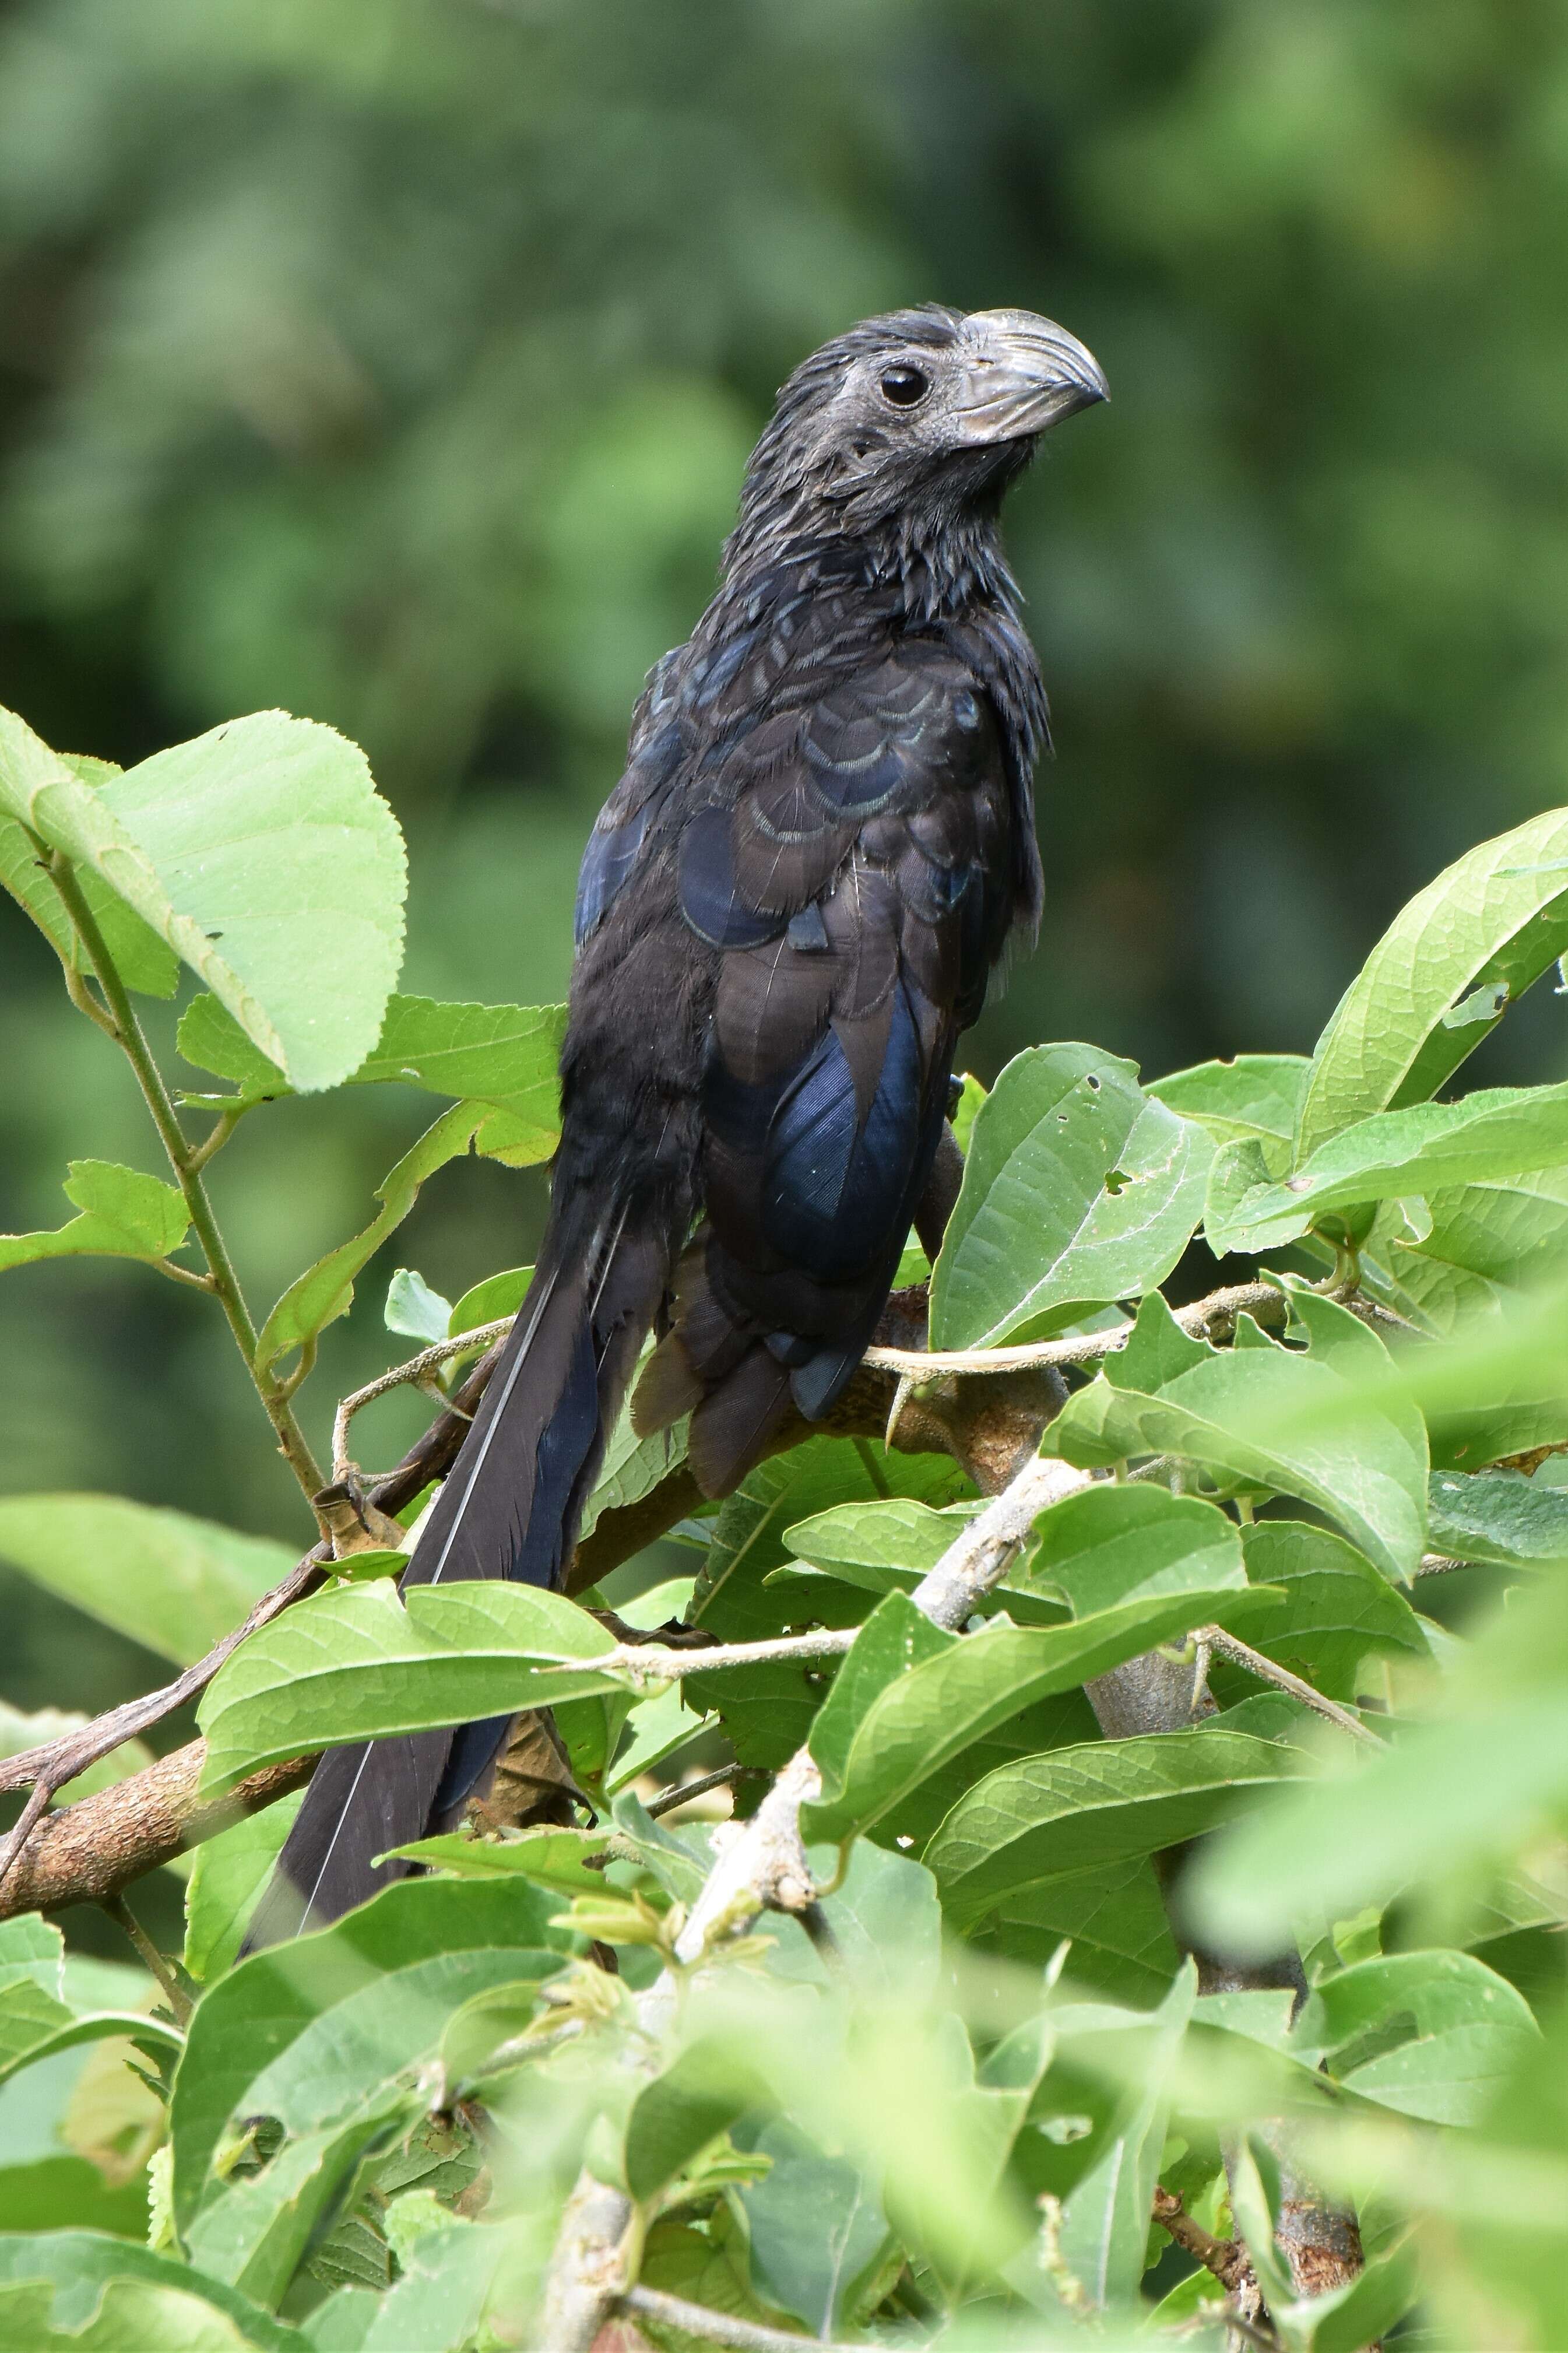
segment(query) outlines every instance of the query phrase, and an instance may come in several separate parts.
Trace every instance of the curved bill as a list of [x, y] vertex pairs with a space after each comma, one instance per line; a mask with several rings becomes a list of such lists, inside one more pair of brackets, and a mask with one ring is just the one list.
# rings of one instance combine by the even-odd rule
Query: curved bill
[[951, 418], [961, 442], [984, 445], [1037, 435], [1082, 408], [1110, 398], [1103, 371], [1085, 345], [1058, 324], [1026, 311], [1004, 310], [969, 314], [964, 334], [973, 346], [966, 365], [966, 385]]

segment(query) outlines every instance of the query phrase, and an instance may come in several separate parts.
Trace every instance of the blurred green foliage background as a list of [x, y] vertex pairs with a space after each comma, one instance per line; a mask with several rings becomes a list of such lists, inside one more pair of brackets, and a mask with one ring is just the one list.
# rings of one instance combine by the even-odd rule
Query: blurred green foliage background
[[[237, 712], [279, 703], [360, 739], [409, 834], [414, 875], [406, 987], [448, 997], [537, 1001], [564, 989], [572, 874], [644, 670], [705, 603], [746, 452], [782, 376], [810, 346], [861, 314], [918, 299], [1037, 307], [1083, 335], [1109, 371], [1115, 405], [1059, 436], [1014, 503], [1010, 534], [1055, 704], [1060, 756], [1041, 780], [1048, 902], [1043, 942], [972, 1042], [983, 1075], [1026, 1040], [1084, 1036], [1161, 1071], [1217, 1052], [1308, 1048], [1372, 940], [1408, 894], [1467, 844], [1568, 797], [1568, 16], [1561, 0], [17, 0], [0, 16], [0, 695], [56, 744], [131, 761]], [[141, 1269], [81, 1260], [11, 1273], [0, 1293], [0, 1412], [6, 1486], [110, 1489], [289, 1536], [303, 1520], [216, 1313]], [[115, 1055], [65, 1003], [54, 958], [5, 902], [0, 1228], [56, 1224], [71, 1154], [158, 1163], [144, 1112]], [[258, 1118], [214, 1172], [216, 1199], [255, 1303], [366, 1218], [373, 1186], [433, 1108], [380, 1088]], [[469, 1162], [439, 1178], [328, 1343], [304, 1410], [321, 1438], [335, 1395], [403, 1350], [380, 1328], [386, 1274], [406, 1261], [447, 1293], [532, 1253], [542, 1182]], [[5, 1697], [98, 1706], [155, 1668], [6, 1577]], [[1489, 1049], [1479, 1079], [1561, 1076], [1564, 1009], [1542, 989]], [[362, 1425], [370, 1460], [390, 1459], [417, 1424], [407, 1393]]]

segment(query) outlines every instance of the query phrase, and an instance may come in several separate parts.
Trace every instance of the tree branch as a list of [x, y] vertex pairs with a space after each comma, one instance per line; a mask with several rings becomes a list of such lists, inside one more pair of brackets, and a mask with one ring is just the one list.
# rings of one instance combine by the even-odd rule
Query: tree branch
[[1195, 1639], [1213, 1651], [1218, 1651], [1254, 1675], [1285, 1692], [1353, 1736], [1380, 1749], [1388, 1745], [1353, 1713], [1317, 1692], [1315, 1688], [1215, 1624], [1199, 1629]]
[[[1120, 1350], [1131, 1326], [1121, 1325], [1109, 1330], [1012, 1347], [939, 1352], [872, 1345], [861, 1360], [868, 1367], [923, 1380], [943, 1375], [990, 1375], [1064, 1366], [1077, 1367], [1098, 1362]], [[1174, 1321], [1192, 1336], [1226, 1335], [1244, 1312], [1261, 1324], [1283, 1324], [1289, 1313], [1289, 1294], [1276, 1284], [1258, 1282], [1221, 1288], [1207, 1297], [1174, 1312]]]
[[813, 2339], [752, 2322], [639, 2284], [629, 2287], [614, 2301], [622, 2309], [639, 2314], [703, 2341], [736, 2349], [736, 2353], [800, 2353], [804, 2344], [822, 2345], [826, 2353], [850, 2353], [848, 2347], [836, 2347], [825, 2338]]

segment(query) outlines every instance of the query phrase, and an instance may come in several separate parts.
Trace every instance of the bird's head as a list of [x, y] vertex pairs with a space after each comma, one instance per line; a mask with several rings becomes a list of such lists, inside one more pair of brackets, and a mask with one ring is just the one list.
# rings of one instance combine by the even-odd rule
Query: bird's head
[[963, 313], [930, 305], [865, 321], [813, 353], [788, 378], [748, 468], [738, 541], [805, 531], [873, 535], [891, 525], [921, 538], [956, 523], [994, 519], [1006, 488], [1026, 464], [1043, 433], [1063, 418], [1110, 396], [1103, 374], [1087, 348], [1062, 327], [1019, 309]]

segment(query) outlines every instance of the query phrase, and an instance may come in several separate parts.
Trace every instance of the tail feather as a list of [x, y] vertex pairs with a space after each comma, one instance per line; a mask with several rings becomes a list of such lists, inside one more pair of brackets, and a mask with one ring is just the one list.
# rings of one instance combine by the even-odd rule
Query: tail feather
[[[671, 1253], [662, 1235], [631, 1229], [624, 1208], [585, 1248], [573, 1253], [548, 1241], [537, 1279], [458, 1456], [426, 1521], [402, 1584], [503, 1577], [548, 1588], [557, 1586], [640, 1345], [663, 1297]], [[376, 1858], [451, 1824], [493, 1768], [511, 1718], [500, 1717], [469, 1725], [383, 1739], [328, 1752], [318, 1767], [246, 1941], [247, 1951], [331, 1921], [410, 1870], [406, 1862]]]

